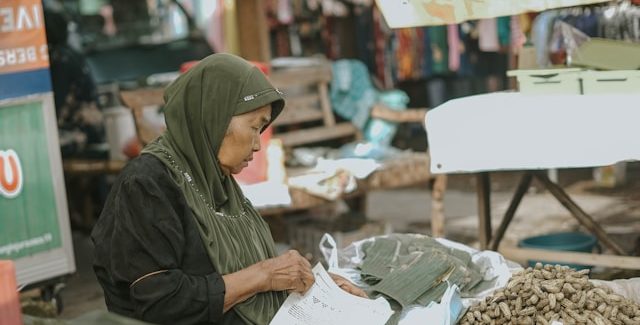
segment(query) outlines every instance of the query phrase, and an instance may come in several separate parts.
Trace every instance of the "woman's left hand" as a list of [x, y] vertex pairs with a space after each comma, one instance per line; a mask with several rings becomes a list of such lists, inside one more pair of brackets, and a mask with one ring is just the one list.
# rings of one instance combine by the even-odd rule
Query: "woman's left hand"
[[343, 277], [340, 276], [332, 273], [329, 273], [329, 274], [336, 284], [343, 290], [353, 295], [358, 296], [364, 298], [369, 298], [365, 292], [361, 289], [357, 287], [352, 283], [348, 280]]

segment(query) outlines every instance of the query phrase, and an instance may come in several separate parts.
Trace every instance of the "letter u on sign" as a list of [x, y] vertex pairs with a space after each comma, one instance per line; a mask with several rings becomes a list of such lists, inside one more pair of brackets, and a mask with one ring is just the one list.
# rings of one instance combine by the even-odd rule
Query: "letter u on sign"
[[0, 150], [0, 196], [8, 198], [14, 198], [21, 192], [24, 181], [21, 164], [17, 154], [14, 150], [11, 149], [7, 150]]

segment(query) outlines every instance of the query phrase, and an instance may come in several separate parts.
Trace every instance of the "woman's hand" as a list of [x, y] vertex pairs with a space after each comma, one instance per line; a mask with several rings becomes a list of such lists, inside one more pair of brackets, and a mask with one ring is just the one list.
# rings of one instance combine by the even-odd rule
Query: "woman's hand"
[[223, 276], [223, 280], [225, 284], [225, 295], [223, 312], [227, 311], [237, 304], [261, 292], [272, 291], [280, 291], [289, 290], [294, 292], [305, 293], [313, 284], [315, 280], [311, 270], [310, 263], [305, 259], [296, 251], [290, 251], [282, 255], [256, 263], [249, 267]]
[[361, 289], [357, 287], [348, 280], [343, 277], [340, 276], [332, 273], [329, 273], [329, 274], [335, 283], [343, 290], [353, 295], [365, 298], [368, 298], [367, 294]]
[[258, 263], [262, 275], [264, 275], [262, 291], [282, 291], [286, 290], [294, 292], [303, 293], [307, 291], [313, 284], [315, 280], [312, 272], [310, 263], [295, 250], [291, 250], [279, 256]]

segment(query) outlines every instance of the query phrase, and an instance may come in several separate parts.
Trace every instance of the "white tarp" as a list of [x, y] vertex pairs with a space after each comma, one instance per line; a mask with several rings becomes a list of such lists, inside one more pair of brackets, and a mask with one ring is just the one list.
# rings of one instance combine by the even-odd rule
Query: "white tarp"
[[519, 93], [494, 93], [456, 99], [445, 103], [427, 114], [426, 123], [431, 159], [431, 172], [436, 173], [448, 173], [505, 170], [521, 170], [605, 166], [621, 161], [640, 160], [640, 95], [613, 94], [609, 95], [526, 95]]
[[537, 12], [549, 9], [582, 5], [605, 2], [610, 2], [605, 0], [376, 0], [388, 25], [392, 28], [399, 28], [459, 23], [463, 21], [514, 15], [529, 12]]

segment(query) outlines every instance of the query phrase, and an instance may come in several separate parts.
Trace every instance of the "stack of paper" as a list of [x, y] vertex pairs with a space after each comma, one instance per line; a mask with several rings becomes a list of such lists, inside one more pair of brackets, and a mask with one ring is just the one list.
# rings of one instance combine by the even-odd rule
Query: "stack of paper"
[[314, 325], [337, 324], [361, 324], [384, 325], [393, 312], [384, 297], [373, 300], [359, 297], [349, 294], [338, 287], [319, 262], [313, 269], [315, 283], [304, 295], [291, 293], [270, 324], [275, 325]]

